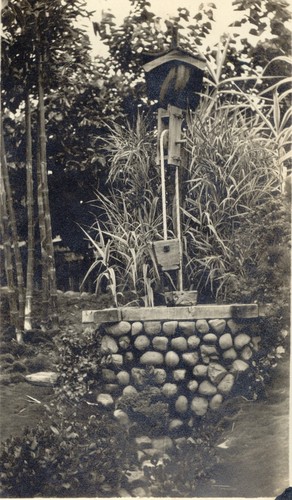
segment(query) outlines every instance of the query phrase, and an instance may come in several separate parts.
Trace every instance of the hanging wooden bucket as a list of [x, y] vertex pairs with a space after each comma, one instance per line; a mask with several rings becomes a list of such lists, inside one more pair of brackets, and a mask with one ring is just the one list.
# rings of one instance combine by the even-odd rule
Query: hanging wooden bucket
[[180, 243], [178, 239], [168, 239], [170, 240], [165, 240], [153, 242], [153, 246], [157, 262], [160, 267], [161, 265], [161, 270], [164, 271], [178, 270], [180, 266], [181, 257], [180, 252]]

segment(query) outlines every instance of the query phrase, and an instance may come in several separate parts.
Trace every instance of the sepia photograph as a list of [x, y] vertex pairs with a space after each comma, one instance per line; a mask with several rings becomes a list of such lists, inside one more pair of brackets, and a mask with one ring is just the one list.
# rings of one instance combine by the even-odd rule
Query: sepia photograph
[[289, 426], [291, 404], [290, 317], [291, 270], [292, 2], [288, 0], [1, 0], [0, 328], [0, 498], [186, 498], [210, 500], [292, 500], [291, 432]]

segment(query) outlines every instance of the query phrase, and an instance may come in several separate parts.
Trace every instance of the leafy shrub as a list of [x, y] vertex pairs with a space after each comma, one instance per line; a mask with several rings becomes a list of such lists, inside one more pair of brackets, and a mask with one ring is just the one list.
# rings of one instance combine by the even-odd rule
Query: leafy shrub
[[289, 315], [290, 265], [291, 238], [290, 223], [290, 205], [283, 196], [279, 195], [271, 198], [254, 208], [248, 219], [244, 221], [235, 233], [234, 246], [234, 265], [237, 277], [236, 287], [229, 287], [228, 296], [229, 300], [238, 300], [240, 295], [246, 302], [250, 302], [273, 303], [274, 311], [278, 310], [277, 317], [285, 317], [286, 321]]
[[149, 387], [142, 390], [138, 394], [125, 395], [121, 397], [118, 403], [118, 408], [119, 408], [126, 412], [133, 423], [132, 432], [145, 433], [151, 436], [157, 436], [165, 434], [167, 432], [169, 417], [169, 408], [168, 403], [162, 401], [162, 395], [160, 389], [153, 387]]
[[14, 362], [15, 360], [14, 356], [11, 353], [7, 352], [8, 353], [4, 353], [0, 354], [0, 362], [2, 366], [2, 363], [10, 363], [10, 364]]
[[78, 333], [66, 332], [61, 335], [57, 342], [59, 356], [58, 371], [60, 375], [60, 384], [57, 390], [58, 396], [62, 399], [74, 402], [78, 402], [88, 396], [93, 389], [98, 386], [101, 370], [103, 357], [100, 350], [101, 339], [97, 331], [87, 327], [82, 333]]
[[52, 370], [54, 365], [53, 364], [51, 359], [46, 355], [40, 353], [35, 356], [24, 360], [25, 365], [27, 368], [29, 372], [48, 371]]
[[13, 341], [1, 341], [0, 344], [0, 350], [2, 354], [10, 353], [11, 355], [16, 357], [27, 356], [31, 356], [35, 354], [35, 349], [32, 347], [26, 344], [19, 344]]
[[78, 421], [61, 418], [55, 421], [50, 425], [43, 422], [33, 429], [26, 429], [22, 437], [8, 439], [3, 445], [0, 459], [1, 497], [19, 497], [24, 498], [37, 496], [56, 497], [100, 496], [104, 497], [117, 495], [123, 471], [127, 468], [129, 455], [126, 435], [108, 415], [92, 415], [86, 420]]

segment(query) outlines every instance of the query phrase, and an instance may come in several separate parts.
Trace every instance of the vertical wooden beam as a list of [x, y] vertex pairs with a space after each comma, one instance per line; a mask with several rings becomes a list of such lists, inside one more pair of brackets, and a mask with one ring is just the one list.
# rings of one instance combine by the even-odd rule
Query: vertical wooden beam
[[175, 106], [168, 105], [169, 119], [169, 130], [168, 153], [168, 164], [177, 166], [181, 164], [181, 131], [183, 116], [183, 110]]

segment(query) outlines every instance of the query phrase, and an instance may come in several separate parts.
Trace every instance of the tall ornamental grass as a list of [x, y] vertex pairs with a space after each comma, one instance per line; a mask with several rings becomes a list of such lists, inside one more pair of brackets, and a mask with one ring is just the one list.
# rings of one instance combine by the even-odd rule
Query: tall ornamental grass
[[[188, 116], [186, 135], [189, 160], [185, 166], [184, 179], [184, 202], [182, 208], [186, 279], [194, 283], [201, 292], [201, 297], [208, 301], [225, 301], [230, 295], [230, 290], [239, 286], [245, 277], [246, 269], [238, 264], [244, 260], [238, 245], [237, 232], [243, 225], [247, 227], [260, 206], [283, 194], [287, 162], [291, 157], [291, 106], [290, 108], [291, 88], [286, 89], [292, 78], [279, 78], [277, 83], [269, 87], [268, 66], [261, 79], [249, 77], [249, 84], [254, 80], [254, 87], [247, 92], [243, 91], [243, 78], [223, 79], [222, 74], [228, 41], [223, 49], [218, 48], [216, 66], [207, 61], [210, 76], [207, 81], [208, 91], [202, 96], [199, 108]], [[284, 61], [288, 63], [289, 59], [283, 57]]]
[[[291, 155], [288, 148], [291, 140], [291, 110], [288, 105], [292, 90], [288, 85], [288, 78], [281, 79], [269, 86], [268, 67], [262, 76], [249, 77], [249, 84], [254, 81], [254, 88], [245, 92], [243, 78], [223, 79], [222, 74], [228, 46], [228, 40], [224, 48], [219, 47], [216, 59], [207, 61], [209, 76], [206, 80], [207, 88], [196, 111], [188, 113], [185, 123], [185, 147], [187, 154], [181, 169], [182, 186], [181, 215], [183, 241], [184, 283], [186, 288], [198, 288], [200, 301], [213, 302], [227, 301], [231, 290], [235, 290], [246, 277], [245, 267], [239, 264], [247, 257], [242, 255], [242, 245], [238, 244], [238, 234], [243, 225], [247, 227], [260, 206], [282, 195], [287, 163]], [[143, 117], [139, 116], [134, 127], [113, 124], [108, 127], [109, 133], [105, 142], [108, 159], [108, 182], [111, 188], [108, 195], [97, 193], [96, 203], [103, 214], [88, 232], [92, 244], [96, 251], [96, 260], [89, 271], [98, 271], [97, 289], [100, 283], [100, 274], [106, 275], [117, 304], [119, 295], [131, 290], [133, 299], [146, 305], [153, 305], [153, 290], [160, 290], [160, 276], [153, 253], [152, 242], [162, 238], [161, 189], [159, 168], [155, 164], [156, 143], [155, 132], [148, 128]], [[107, 251], [105, 260], [102, 252]]]
[[128, 299], [135, 304], [150, 306], [154, 306], [154, 289], [160, 286], [160, 277], [152, 247], [152, 242], [158, 239], [162, 233], [162, 219], [160, 201], [159, 170], [155, 166], [154, 156], [156, 142], [152, 131], [148, 129], [146, 120], [142, 116], [138, 116], [135, 126], [112, 124], [108, 126], [108, 135], [105, 141], [105, 147], [107, 152], [109, 169], [108, 174], [109, 194], [96, 192], [96, 199], [93, 204], [98, 207], [99, 218], [86, 233], [94, 250], [96, 258], [84, 279], [92, 272], [97, 273], [96, 284], [97, 291], [104, 276], [107, 280], [108, 287], [112, 293], [115, 305]]

